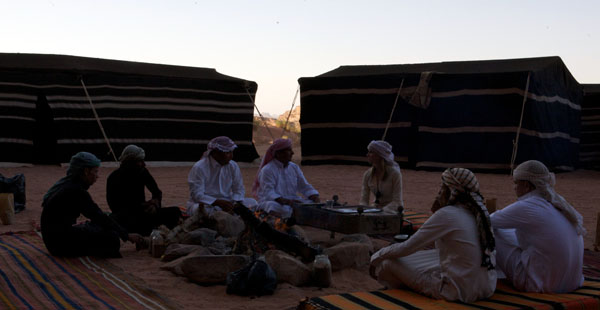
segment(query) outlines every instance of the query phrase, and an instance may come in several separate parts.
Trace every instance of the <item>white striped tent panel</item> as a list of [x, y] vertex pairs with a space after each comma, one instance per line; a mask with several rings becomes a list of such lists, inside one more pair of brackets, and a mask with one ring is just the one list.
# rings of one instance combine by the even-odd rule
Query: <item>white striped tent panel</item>
[[[451, 168], [458, 167], [470, 169], [496, 169], [498, 170], [503, 169], [510, 169], [510, 164], [486, 163], [449, 163], [437, 162], [423, 161], [416, 164], [417, 167], [424, 167], [447, 168]], [[564, 171], [575, 171], [574, 167], [570, 166], [557, 166], [552, 168], [558, 169]]]
[[[230, 102], [215, 100], [206, 100], [190, 99], [167, 97], [153, 97], [125, 96], [120, 96], [105, 95], [101, 96], [90, 96], [91, 102], [104, 101], [125, 102], [170, 103], [205, 105], [216, 105], [232, 107], [253, 108], [253, 104], [250, 102]], [[80, 102], [89, 102], [86, 96], [46, 96], [49, 102], [73, 101]]]
[[[247, 92], [230, 92], [210, 90], [194, 89], [183, 88], [163, 87], [132, 86], [122, 86], [102, 84], [103, 85], [86, 85], [86, 89], [108, 89], [131, 90], [165, 91], [184, 92], [202, 93], [213, 94], [229, 95], [234, 96], [247, 96]], [[0, 82], [0, 85], [13, 86], [19, 86], [28, 87], [36, 89], [62, 88], [67, 89], [83, 89], [82, 85], [66, 85], [56, 84], [38, 85], [25, 83], [11, 82]]]
[[37, 99], [37, 97], [36, 96], [28, 95], [17, 93], [0, 93], [0, 99], [19, 99], [32, 101], [36, 101]]
[[423, 161], [416, 163], [416, 167], [428, 167], [447, 168], [451, 168], [458, 167], [470, 169], [510, 169], [510, 163], [503, 164], [495, 163], [447, 163], [439, 162]]
[[[116, 109], [151, 110], [156, 110], [165, 111], [163, 110], [182, 111], [207, 112], [211, 112], [229, 114], [244, 114], [253, 111], [253, 105], [246, 108], [228, 108], [210, 107], [188, 106], [165, 104], [146, 104], [116, 103], [102, 103], [98, 104], [94, 103], [95, 110], [107, 109], [111, 108]], [[50, 107], [54, 109], [58, 108], [75, 109], [91, 109], [89, 103], [49, 103]]]
[[580, 152], [580, 156], [579, 160], [582, 162], [600, 161], [600, 151], [595, 151], [597, 152]]
[[15, 120], [19, 120], [35, 122], [35, 119], [33, 118], [28, 117], [14, 116], [8, 116], [0, 115], [0, 119], [5, 119], [9, 120], [10, 119]]
[[[302, 124], [302, 129], [310, 129], [331, 128], [357, 128], [380, 129], [384, 129], [387, 125], [384, 123], [358, 123], [347, 123], [314, 123]], [[411, 127], [411, 122], [394, 122], [390, 124], [389, 128], [406, 128]]]
[[[239, 125], [251, 125], [254, 123], [251, 121], [225, 121], [211, 120], [189, 119], [165, 118], [138, 118], [130, 117], [132, 118], [114, 117], [98, 117], [102, 121], [134, 121], [157, 122], [172, 122], [193, 123], [216, 124]], [[90, 117], [91, 118], [63, 117], [55, 117], [54, 120], [57, 121], [89, 121], [96, 122], [96, 118]]]
[[[443, 92], [432, 92], [431, 97], [434, 98], [447, 98], [459, 96], [465, 96], [470, 95], [474, 96], [487, 95], [503, 95], [516, 94], [522, 96], [524, 95], [524, 90], [517, 88], [504, 88], [500, 89], [465, 89]], [[304, 91], [301, 97], [304, 97], [314, 95], [338, 95], [361, 94], [396, 94], [399, 88], [377, 89], [360, 89], [352, 88], [349, 89], [310, 90]], [[558, 102], [566, 105], [575, 110], [581, 110], [580, 106], [565, 98], [558, 96], [552, 96], [552, 97], [528, 93], [528, 98], [535, 101], [552, 103], [553, 102]], [[402, 90], [402, 93], [409, 92], [414, 92], [416, 87], [408, 87]]]
[[[137, 144], [135, 143], [160, 144], [194, 144], [198, 145], [207, 144], [210, 140], [177, 139], [158, 139], [130, 138], [109, 138], [109, 143]], [[59, 144], [104, 144], [107, 142], [103, 139], [60, 139], [56, 141]], [[253, 141], [233, 141], [238, 145], [244, 145], [251, 146]]]
[[31, 109], [35, 109], [36, 107], [35, 103], [25, 102], [16, 101], [10, 100], [0, 100], [0, 107], [15, 107]]
[[[516, 133], [518, 128], [516, 127], [474, 127], [468, 126], [462, 127], [444, 128], [440, 128], [424, 126], [419, 126], [419, 132], [425, 132], [441, 134], [464, 133]], [[566, 139], [573, 143], [579, 143], [579, 138], [575, 138], [566, 133], [560, 132], [555, 132], [547, 133], [521, 128], [520, 134], [523, 134], [535, 137], [548, 139], [555, 138], [561, 138]]]
[[22, 139], [12, 138], [6, 138], [0, 137], [0, 143], [5, 143], [20, 144], [29, 145], [33, 145], [33, 140]]
[[[386, 94], [397, 94], [399, 87], [397, 88], [387, 88], [383, 89], [375, 88], [359, 88], [337, 89], [315, 90], [302, 91], [301, 98], [304, 97], [318, 95], [316, 96], [325, 95], [338, 95], [361, 94], [379, 94], [377, 95]], [[408, 87], [403, 87], [401, 93], [411, 93], [416, 90], [416, 86], [412, 86]]]
[[[309, 156], [302, 156], [302, 160], [313, 160], [317, 161], [326, 160], [340, 160], [360, 162], [368, 163], [368, 161], [365, 156], [361, 156], [339, 155], [311, 155]], [[408, 162], [408, 157], [395, 156], [395, 161], [404, 162]]]

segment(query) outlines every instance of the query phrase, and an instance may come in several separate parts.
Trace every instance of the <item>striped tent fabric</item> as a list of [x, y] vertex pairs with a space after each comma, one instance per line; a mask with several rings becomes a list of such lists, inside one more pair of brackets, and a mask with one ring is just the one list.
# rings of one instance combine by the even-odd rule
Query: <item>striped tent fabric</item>
[[0, 234], [0, 304], [0, 309], [94, 309], [165, 310], [178, 308], [175, 304], [163, 298], [151, 289], [147, 288], [143, 282], [127, 274], [104, 259], [87, 257], [71, 258], [61, 258], [50, 256], [47, 252], [39, 235], [35, 232]]
[[227, 135], [239, 145], [234, 155], [236, 160], [250, 162], [259, 157], [252, 142], [253, 101], [257, 88], [257, 83], [220, 74], [215, 69], [186, 67], [58, 55], [20, 54], [0, 54], [0, 149], [0, 162], [37, 163], [54, 163], [67, 162], [74, 153], [81, 151], [92, 152], [103, 160], [113, 160], [101, 130], [100, 123], [117, 156], [126, 145], [135, 144], [145, 149], [147, 161], [195, 161], [200, 158], [208, 143], [214, 136]]
[[399, 65], [343, 66], [315, 77], [299, 78], [301, 94], [302, 164], [366, 164], [366, 146], [372, 140], [382, 139], [388, 120], [390, 124], [385, 140], [392, 144], [396, 160], [404, 167], [440, 169], [457, 166], [473, 169], [494, 170], [506, 170], [510, 168], [514, 140], [521, 123], [516, 164], [529, 159], [538, 159], [554, 170], [572, 170], [577, 167], [579, 156], [581, 102], [583, 94], [581, 85], [575, 80], [559, 57], [543, 57], [520, 59], [450, 62]]
[[600, 169], [600, 84], [584, 84], [584, 97], [582, 105], [581, 126], [580, 159], [581, 168]]

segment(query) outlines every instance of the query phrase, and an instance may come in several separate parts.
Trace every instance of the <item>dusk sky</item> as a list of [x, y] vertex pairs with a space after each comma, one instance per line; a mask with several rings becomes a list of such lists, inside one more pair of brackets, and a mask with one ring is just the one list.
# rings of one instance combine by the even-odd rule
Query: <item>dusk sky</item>
[[0, 52], [58, 54], [199, 67], [214, 68], [221, 73], [258, 82], [257, 104], [262, 113], [279, 114], [290, 108], [298, 85], [297, 78], [315, 76], [344, 65], [400, 64], [448, 61], [560, 56], [579, 83], [600, 83], [600, 1], [364, 1], [335, 0], [275, 1], [190, 1], [186, 0], [154, 1], [25, 0], [19, 1], [0, 0]]

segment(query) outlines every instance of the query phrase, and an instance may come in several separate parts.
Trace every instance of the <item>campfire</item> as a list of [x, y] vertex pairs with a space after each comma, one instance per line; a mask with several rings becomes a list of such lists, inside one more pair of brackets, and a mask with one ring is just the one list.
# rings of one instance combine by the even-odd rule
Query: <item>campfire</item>
[[276, 249], [284, 251], [295, 256], [301, 256], [303, 261], [312, 261], [319, 251], [318, 249], [311, 246], [296, 236], [291, 229], [294, 223], [288, 220], [287, 222], [278, 217], [272, 216], [262, 211], [253, 212], [241, 204], [237, 204], [233, 211], [240, 216], [244, 221], [246, 225], [246, 229], [238, 238], [233, 250], [233, 254], [243, 254], [248, 255], [263, 254], [269, 250]]

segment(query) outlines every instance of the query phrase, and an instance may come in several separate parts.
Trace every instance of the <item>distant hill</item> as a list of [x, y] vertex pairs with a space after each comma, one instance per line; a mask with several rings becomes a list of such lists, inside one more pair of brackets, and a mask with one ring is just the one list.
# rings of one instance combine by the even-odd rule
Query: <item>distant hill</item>
[[265, 117], [264, 121], [258, 116], [254, 116], [253, 141], [258, 151], [259, 155], [263, 155], [274, 139], [283, 137], [292, 139], [294, 144], [293, 149], [296, 154], [294, 160], [295, 161], [300, 159], [300, 126], [299, 122], [300, 112], [300, 107], [298, 106], [291, 113], [287, 126], [287, 130], [283, 129], [289, 114], [289, 110], [280, 115], [276, 119]]

